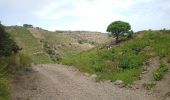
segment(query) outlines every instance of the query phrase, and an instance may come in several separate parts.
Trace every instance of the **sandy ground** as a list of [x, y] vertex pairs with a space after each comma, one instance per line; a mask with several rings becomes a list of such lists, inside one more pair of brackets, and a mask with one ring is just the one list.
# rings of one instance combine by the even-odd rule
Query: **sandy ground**
[[146, 91], [135, 89], [120, 88], [115, 85], [112, 83], [107, 81], [103, 82], [95, 82], [95, 78], [89, 77], [80, 72], [75, 68], [62, 65], [55, 64], [49, 64], [47, 65], [37, 65], [32, 67], [32, 69], [27, 71], [28, 72], [23, 74], [19, 77], [17, 78], [12, 82], [14, 83], [13, 90], [14, 94], [13, 95], [13, 100], [158, 100], [156, 97], [151, 94], [147, 94]]

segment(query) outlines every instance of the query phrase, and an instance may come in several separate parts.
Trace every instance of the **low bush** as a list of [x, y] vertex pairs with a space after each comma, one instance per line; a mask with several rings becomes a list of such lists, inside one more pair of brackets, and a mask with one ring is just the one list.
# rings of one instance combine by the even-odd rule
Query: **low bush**
[[145, 89], [150, 90], [156, 85], [155, 83], [151, 82], [149, 83], [144, 83], [143, 85]]
[[5, 31], [5, 27], [0, 23], [0, 57], [8, 56], [12, 54], [13, 53], [17, 53], [20, 49], [16, 43], [12, 40], [9, 34]]
[[83, 44], [83, 40], [78, 40], [79, 45], [80, 44]]
[[154, 79], [158, 81], [162, 79], [167, 71], [168, 71], [168, 66], [164, 63], [161, 62], [160, 64], [160, 68], [158, 69], [154, 72], [153, 71], [153, 75]]

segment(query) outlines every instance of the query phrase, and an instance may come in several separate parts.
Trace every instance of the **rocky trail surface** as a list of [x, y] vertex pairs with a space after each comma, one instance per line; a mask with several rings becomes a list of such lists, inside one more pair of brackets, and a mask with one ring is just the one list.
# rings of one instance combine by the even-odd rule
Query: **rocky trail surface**
[[157, 97], [151, 94], [147, 94], [147, 91], [138, 89], [122, 88], [120, 88], [112, 83], [107, 81], [101, 82], [95, 82], [95, 81], [94, 77], [88, 76], [78, 71], [76, 68], [62, 65], [54, 64], [48, 64], [46, 65], [36, 65], [34, 66], [25, 73], [24, 73], [18, 77], [13, 81], [14, 84], [13, 89], [14, 93], [13, 96], [13, 100], [159, 100]]

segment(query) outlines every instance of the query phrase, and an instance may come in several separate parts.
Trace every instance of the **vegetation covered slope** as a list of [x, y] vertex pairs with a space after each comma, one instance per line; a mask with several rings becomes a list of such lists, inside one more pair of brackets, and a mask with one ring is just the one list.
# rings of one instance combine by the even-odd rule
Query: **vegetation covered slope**
[[52, 32], [38, 28], [30, 28], [15, 26], [11, 26], [13, 27], [8, 27], [8, 31], [20, 47], [22, 47], [22, 52], [25, 54], [27, 54], [33, 59], [34, 63], [52, 63], [60, 60], [64, 57], [77, 54], [81, 52], [92, 48], [97, 45], [102, 44], [111, 40], [112, 39], [106, 36], [108, 35], [104, 34], [91, 32], [84, 32], [76, 31], [78, 32], [64, 31], [60, 31]]
[[167, 57], [165, 58], [170, 58], [170, 31], [164, 30], [160, 31], [145, 31], [137, 33], [134, 39], [127, 41], [116, 46], [110, 49], [108, 48], [101, 49], [100, 47], [86, 51], [74, 56], [64, 58], [64, 59], [60, 62], [64, 64], [76, 66], [78, 68], [82, 71], [90, 73], [94, 73], [98, 75], [97, 79], [108, 79], [113, 81], [118, 80], [122, 80], [127, 84], [131, 83], [135, 80], [139, 79], [139, 76], [141, 72], [141, 67], [144, 62], [148, 59], [152, 57], [159, 56], [162, 58]]
[[4, 26], [0, 24], [0, 100], [8, 100], [12, 99], [10, 97], [10, 90], [9, 81], [8, 83], [9, 78], [13, 77], [19, 72], [26, 68], [29, 64], [30, 62], [31, 64], [31, 59], [25, 55], [24, 55], [20, 53], [19, 52], [20, 49], [19, 48], [14, 41], [15, 40], [12, 40], [9, 34], [5, 31], [5, 27]]
[[8, 31], [12, 37], [13, 37], [16, 42], [22, 49], [22, 51], [21, 52], [30, 56], [35, 63], [52, 63], [52, 61], [49, 57], [47, 53], [43, 50], [42, 44], [34, 37], [33, 36], [26, 28], [22, 27], [10, 27], [9, 26]]
[[62, 58], [63, 57], [72, 55], [77, 54], [83, 51], [90, 49], [99, 44], [102, 44], [106, 42], [109, 42], [110, 38], [108, 38], [106, 34], [104, 34], [96, 32], [78, 31], [58, 31], [54, 32], [46, 31], [42, 29], [32, 28], [28, 28], [28, 30], [32, 33], [34, 37], [41, 40], [41, 42], [45, 44], [48, 49], [50, 47], [52, 51], [58, 55], [58, 56]]

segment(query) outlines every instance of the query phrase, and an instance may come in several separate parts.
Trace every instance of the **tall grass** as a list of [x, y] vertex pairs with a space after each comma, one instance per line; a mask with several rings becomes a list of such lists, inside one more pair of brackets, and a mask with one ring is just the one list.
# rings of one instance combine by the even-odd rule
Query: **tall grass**
[[8, 78], [13, 77], [17, 74], [22, 71], [27, 67], [29, 66], [29, 65], [32, 61], [27, 55], [21, 54], [17, 54], [13, 55], [10, 55], [12, 56], [0, 58], [0, 100], [8, 100], [12, 99], [10, 97], [10, 89], [9, 85], [10, 87], [8, 80]]
[[3, 78], [5, 77], [0, 74], [0, 100], [10, 100], [11, 98], [10, 99], [9, 85], [7, 84], [9, 84], [6, 78]]

